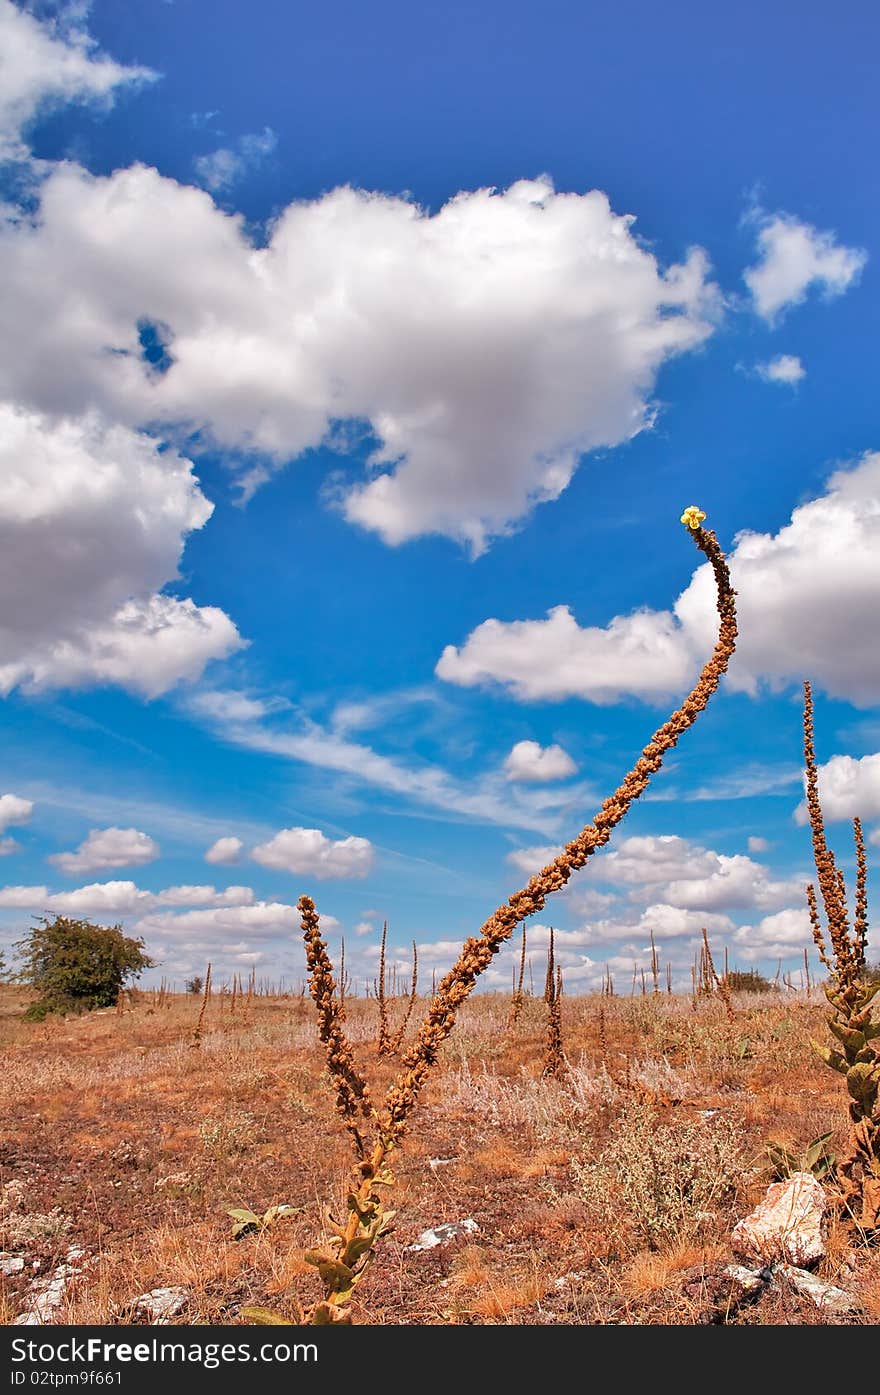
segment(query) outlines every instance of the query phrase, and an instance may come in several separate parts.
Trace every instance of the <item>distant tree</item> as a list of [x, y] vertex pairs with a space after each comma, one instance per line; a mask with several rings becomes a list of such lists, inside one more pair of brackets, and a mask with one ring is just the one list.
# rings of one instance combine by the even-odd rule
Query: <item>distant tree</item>
[[38, 1020], [50, 1013], [81, 1012], [115, 1005], [120, 991], [127, 980], [136, 978], [154, 963], [144, 952], [144, 940], [123, 936], [121, 926], [105, 927], [87, 921], [58, 916], [53, 921], [43, 917], [15, 947], [22, 966], [16, 978], [38, 992], [38, 996], [27, 1010], [26, 1016]]
[[202, 976], [196, 975], [186, 980], [186, 993], [196, 996], [200, 995], [203, 991], [204, 985], [204, 980]]
[[864, 970], [864, 976], [867, 983], [872, 984], [877, 983], [880, 979], [880, 961], [872, 965], [867, 963]]
[[725, 981], [729, 989], [736, 992], [761, 992], [772, 991], [774, 986], [769, 980], [755, 970], [747, 971], [738, 971], [734, 970], [725, 975]]

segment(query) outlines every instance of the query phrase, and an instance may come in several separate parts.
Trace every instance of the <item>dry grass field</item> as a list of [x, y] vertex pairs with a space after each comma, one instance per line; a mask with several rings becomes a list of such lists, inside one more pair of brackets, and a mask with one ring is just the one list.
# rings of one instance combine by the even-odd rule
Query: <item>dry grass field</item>
[[[827, 1254], [817, 1273], [857, 1297], [860, 1314], [836, 1318], [777, 1281], [755, 1302], [739, 1302], [724, 1271], [731, 1262], [730, 1229], [760, 1200], [772, 1178], [766, 1148], [777, 1141], [799, 1155], [816, 1136], [831, 1131], [831, 1150], [847, 1136], [846, 1084], [814, 1055], [808, 1038], [824, 1039], [827, 1004], [815, 991], [735, 995], [732, 1017], [719, 997], [657, 996], [561, 998], [565, 1070], [559, 1080], [542, 1075], [548, 1014], [543, 999], [526, 997], [519, 1021], [510, 1026], [510, 996], [476, 995], [463, 1006], [394, 1159], [396, 1220], [350, 1303], [354, 1322], [373, 1324], [872, 1324], [880, 1318], [880, 1254], [832, 1214]], [[35, 1271], [47, 1275], [74, 1245], [86, 1254], [54, 1320], [67, 1323], [135, 1323], [132, 1300], [157, 1286], [183, 1286], [190, 1297], [175, 1323], [238, 1325], [247, 1306], [267, 1307], [292, 1319], [321, 1296], [319, 1277], [302, 1255], [322, 1240], [325, 1207], [343, 1211], [352, 1158], [308, 997], [230, 999], [212, 995], [195, 1047], [199, 1000], [139, 993], [134, 1007], [26, 1023], [20, 989], [0, 989], [0, 1087], [4, 1124], [0, 1156], [0, 1249], [26, 1259], [25, 1269], [0, 1280], [0, 1321], [13, 1324]], [[378, 1054], [379, 1004], [364, 998], [346, 1001], [346, 1030], [377, 1092], [397, 1075], [399, 1060]], [[262, 1212], [277, 1204], [293, 1208], [273, 1224], [235, 1239], [229, 1208]], [[427, 1228], [467, 1220], [474, 1225], [434, 1248], [410, 1249]], [[387, 1003], [392, 1030], [406, 1009], [403, 998]], [[420, 998], [406, 1036], [411, 1041], [427, 1004]]]

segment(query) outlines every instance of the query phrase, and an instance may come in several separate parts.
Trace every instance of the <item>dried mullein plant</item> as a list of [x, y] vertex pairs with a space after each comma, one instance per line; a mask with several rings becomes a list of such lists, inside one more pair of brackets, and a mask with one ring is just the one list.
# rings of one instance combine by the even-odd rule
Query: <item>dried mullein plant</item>
[[[388, 1230], [394, 1213], [387, 1208], [385, 1194], [395, 1181], [387, 1161], [400, 1145], [421, 1092], [454, 1025], [458, 1009], [469, 996], [479, 978], [519, 924], [542, 909], [549, 895], [564, 888], [573, 871], [584, 866], [591, 855], [605, 844], [680, 737], [694, 723], [716, 690], [734, 651], [737, 631], [734, 593], [724, 555], [713, 532], [701, 527], [705, 515], [692, 505], [681, 518], [714, 571], [720, 627], [717, 643], [690, 694], [655, 734], [623, 781], [576, 838], [554, 859], [487, 919], [478, 934], [466, 940], [455, 964], [435, 988], [424, 1022], [402, 1060], [402, 1069], [378, 1106], [374, 1105], [364, 1076], [358, 1070], [340, 1019], [336, 990], [313, 899], [303, 895], [298, 902], [309, 960], [311, 994], [318, 1006], [320, 1034], [337, 1094], [336, 1107], [352, 1138], [357, 1160], [347, 1196], [345, 1220], [325, 1216], [331, 1238], [324, 1248], [306, 1253], [306, 1259], [318, 1269], [325, 1293], [304, 1320], [317, 1324], [350, 1322], [349, 1299], [373, 1258], [377, 1239]], [[274, 1320], [262, 1313], [255, 1321]]]
[[565, 1076], [567, 1069], [563, 1046], [561, 1005], [562, 991], [562, 970], [555, 957], [554, 930], [550, 926], [550, 933], [544, 998], [547, 1010], [547, 1020], [544, 1061], [542, 1071], [543, 1076], [561, 1079]]
[[518, 976], [514, 981], [514, 988], [508, 1020], [508, 1027], [511, 1029], [515, 1027], [522, 1012], [524, 1001], [524, 982], [526, 962], [527, 945], [525, 924], [523, 924]]
[[850, 1130], [844, 1152], [838, 1160], [837, 1174], [847, 1212], [865, 1232], [880, 1229], [880, 1024], [872, 1021], [872, 1001], [880, 990], [880, 982], [870, 982], [866, 973], [866, 953], [868, 933], [865, 850], [860, 819], [854, 819], [856, 879], [852, 924], [847, 910], [845, 881], [826, 839], [819, 793], [814, 744], [812, 691], [808, 682], [804, 684], [804, 744], [807, 804], [818, 884], [827, 923], [827, 940], [821, 924], [815, 886], [807, 884], [806, 894], [813, 937], [820, 960], [830, 975], [823, 989], [832, 1009], [826, 1020], [837, 1044], [833, 1047], [812, 1043], [825, 1063], [845, 1077], [849, 1096]]
[[392, 1054], [398, 1054], [401, 1049], [418, 996], [418, 954], [416, 941], [414, 939], [412, 943], [413, 964], [409, 995], [404, 1015], [399, 1026], [391, 1039], [390, 1050]]

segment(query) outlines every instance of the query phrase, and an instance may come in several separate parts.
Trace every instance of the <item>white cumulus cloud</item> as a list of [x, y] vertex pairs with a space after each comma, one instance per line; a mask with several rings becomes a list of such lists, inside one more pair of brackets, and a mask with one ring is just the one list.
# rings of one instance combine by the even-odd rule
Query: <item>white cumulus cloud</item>
[[[794, 508], [790, 521], [775, 534], [741, 531], [727, 557], [736, 594], [740, 636], [724, 682], [732, 689], [756, 695], [763, 684], [776, 691], [809, 678], [830, 695], [864, 706], [880, 701], [880, 646], [864, 641], [874, 631], [880, 598], [880, 452], [867, 452], [857, 463], [832, 473], [824, 493]], [[708, 563], [699, 567], [671, 610], [645, 610], [614, 618], [604, 627], [581, 627], [566, 605], [554, 607], [546, 619], [506, 622], [490, 619], [476, 627], [461, 646], [447, 645], [436, 667], [438, 677], [465, 686], [493, 683], [505, 686], [516, 699], [531, 701], [579, 697], [601, 705], [629, 695], [652, 701], [683, 694], [714, 647], [718, 625], [713, 572]]]
[[111, 104], [119, 87], [153, 80], [157, 75], [144, 67], [126, 67], [97, 52], [95, 43], [75, 21], [78, 7], [66, 6], [55, 19], [41, 22], [27, 10], [9, 0], [0, 0], [0, 51], [4, 56], [0, 68], [0, 159], [22, 158], [28, 153], [22, 137], [37, 118], [48, 109], [75, 102]]
[[767, 382], [794, 386], [803, 379], [806, 375], [801, 359], [796, 355], [782, 354], [769, 361], [757, 364], [756, 369], [759, 376]]
[[[68, 162], [45, 178], [34, 216], [10, 215], [0, 235], [0, 281], [7, 332], [0, 350], [0, 393], [54, 414], [94, 407], [131, 426], [184, 423], [238, 453], [254, 452], [243, 481], [249, 489], [275, 467], [320, 444], [339, 420], [368, 421], [378, 442], [365, 479], [339, 487], [337, 501], [347, 518], [395, 544], [423, 534], [443, 533], [481, 551], [492, 537], [507, 532], [539, 502], [560, 496], [584, 452], [626, 441], [652, 423], [654, 382], [664, 362], [705, 342], [719, 306], [703, 253], [693, 249], [681, 264], [663, 268], [632, 231], [632, 216], [615, 214], [603, 192], [557, 193], [548, 178], [460, 193], [432, 214], [405, 199], [344, 188], [282, 209], [259, 248], [250, 241], [242, 218], [218, 210], [208, 193], [136, 165], [99, 178]], [[144, 360], [138, 333], [148, 323], [168, 349], [163, 372]], [[332, 442], [344, 450], [345, 432]]]
[[187, 533], [203, 527], [214, 508], [200, 491], [189, 460], [124, 426], [109, 426], [96, 415], [56, 419], [0, 401], [0, 586], [5, 600], [0, 626], [0, 694], [20, 685], [29, 688], [117, 683], [147, 697], [157, 696], [181, 680], [198, 678], [209, 659], [224, 657], [242, 644], [234, 625], [222, 611], [159, 593], [175, 577]]
[[352, 836], [336, 841], [329, 840], [319, 829], [294, 827], [281, 830], [268, 841], [253, 848], [250, 854], [254, 860], [267, 867], [298, 874], [308, 874], [320, 880], [357, 878], [368, 875], [373, 865], [373, 848], [368, 839]]
[[46, 886], [9, 886], [0, 888], [0, 907], [29, 909], [36, 914], [48, 912], [79, 917], [102, 915], [128, 916], [167, 906], [197, 906], [201, 909], [222, 911], [252, 906], [256, 901], [255, 893], [250, 887], [233, 886], [219, 892], [212, 886], [187, 885], [170, 887], [155, 894], [140, 888], [131, 880], [113, 880], [88, 884], [65, 892], [50, 892]]
[[4, 833], [9, 826], [17, 826], [29, 820], [33, 810], [33, 802], [10, 793], [0, 795], [0, 833]]
[[546, 619], [504, 622], [489, 618], [477, 627], [459, 649], [450, 643], [444, 650], [434, 670], [439, 678], [465, 687], [490, 682], [506, 686], [515, 698], [526, 701], [558, 700], [575, 695], [601, 705], [616, 702], [624, 693], [650, 699], [686, 688], [693, 674], [694, 660], [674, 616], [668, 612], [644, 611], [613, 619], [607, 627], [580, 627], [567, 604], [551, 608]]
[[507, 854], [506, 861], [526, 876], [532, 876], [556, 859], [562, 850], [562, 846], [532, 846], [513, 850]]
[[66, 852], [50, 856], [47, 860], [70, 876], [99, 869], [143, 865], [156, 859], [160, 851], [158, 844], [148, 835], [134, 828], [109, 827], [105, 829], [92, 829], [87, 837], [74, 852]]
[[[600, 854], [592, 870], [599, 879], [638, 888], [649, 887], [651, 894], [667, 905], [683, 909], [720, 911], [756, 907], [769, 910], [783, 905], [802, 890], [806, 878], [774, 879], [766, 867], [747, 856], [722, 854], [675, 835], [644, 835], [624, 838], [614, 850]], [[631, 896], [639, 897], [637, 889]]]
[[748, 925], [739, 928], [733, 933], [732, 941], [738, 954], [747, 961], [752, 962], [767, 959], [785, 959], [802, 953], [805, 947], [812, 950], [813, 942], [806, 899], [802, 907], [788, 907], [765, 917], [754, 926]]
[[205, 853], [205, 861], [212, 864], [230, 864], [236, 862], [243, 847], [242, 839], [232, 836], [225, 836], [217, 839]]
[[777, 213], [760, 219], [758, 239], [759, 260], [743, 274], [757, 313], [771, 323], [789, 306], [800, 303], [812, 286], [819, 286], [828, 297], [843, 293], [858, 276], [867, 259], [865, 251], [838, 244], [833, 233], [822, 231], [787, 214]]
[[[843, 754], [833, 756], [825, 763], [817, 766], [819, 796], [824, 819], [831, 822], [858, 817], [864, 821], [880, 817], [880, 752], [857, 758]], [[795, 821], [803, 826], [809, 821], [806, 803], [802, 802], [795, 811]]]
[[[138, 934], [147, 938], [156, 935], [182, 937], [202, 943], [211, 943], [215, 936], [244, 935], [248, 936], [240, 948], [246, 948], [252, 940], [280, 937], [287, 939], [299, 928], [300, 914], [295, 907], [284, 903], [259, 901], [251, 905], [194, 909], [178, 913], [168, 911], [151, 913], [138, 920], [135, 927]], [[339, 924], [334, 917], [321, 914], [321, 925], [327, 930]]]
[[523, 740], [514, 745], [504, 762], [504, 772], [509, 780], [531, 782], [544, 782], [563, 779], [577, 772], [577, 766], [568, 753], [556, 743], [543, 749], [537, 741]]

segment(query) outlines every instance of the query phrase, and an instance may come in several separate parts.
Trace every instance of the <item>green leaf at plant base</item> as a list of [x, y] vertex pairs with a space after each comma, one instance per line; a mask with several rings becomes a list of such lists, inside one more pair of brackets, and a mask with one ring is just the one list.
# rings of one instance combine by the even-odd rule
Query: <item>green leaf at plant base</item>
[[880, 1083], [880, 1068], [877, 1064], [857, 1063], [847, 1071], [847, 1085], [850, 1095], [866, 1110], [871, 1110], [876, 1099]]
[[329, 1294], [338, 1302], [344, 1302], [350, 1295], [357, 1281], [357, 1276], [349, 1266], [340, 1262], [318, 1264], [318, 1272]]
[[260, 1307], [247, 1307], [240, 1309], [240, 1316], [252, 1323], [258, 1325], [296, 1325], [275, 1311]]
[[236, 1240], [243, 1238], [247, 1234], [260, 1230], [262, 1226], [262, 1218], [246, 1208], [227, 1209], [227, 1214], [236, 1222], [232, 1230], [232, 1237]]
[[833, 1133], [829, 1132], [817, 1137], [809, 1146], [803, 1156], [804, 1170], [814, 1172], [819, 1164], [823, 1164], [822, 1171], [826, 1171], [835, 1164], [833, 1156], [826, 1147]]
[[810, 1042], [813, 1049], [826, 1065], [841, 1073], [846, 1073], [847, 1065], [845, 1058], [840, 1052], [815, 1041], [811, 1037]]
[[831, 1016], [827, 1020], [830, 1031], [841, 1043], [851, 1058], [865, 1046], [865, 1037], [862, 1032], [853, 1029], [847, 1025], [838, 1021]]

